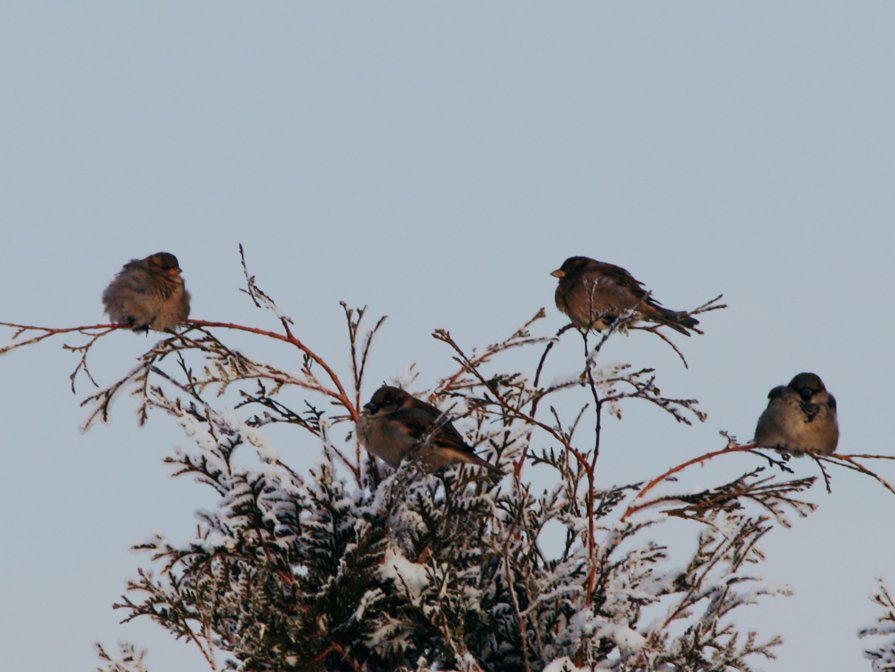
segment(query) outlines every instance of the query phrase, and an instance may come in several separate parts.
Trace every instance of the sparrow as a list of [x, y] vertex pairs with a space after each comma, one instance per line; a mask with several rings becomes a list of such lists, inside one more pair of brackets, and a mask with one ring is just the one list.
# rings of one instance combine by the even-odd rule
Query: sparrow
[[669, 326], [685, 335], [690, 335], [689, 330], [694, 330], [699, 321], [684, 312], [668, 310], [650, 296], [641, 283], [622, 267], [576, 255], [565, 260], [561, 267], [550, 274], [560, 280], [555, 293], [555, 302], [558, 309], [569, 317], [577, 328], [587, 330], [592, 329], [600, 331], [609, 326], [626, 311], [633, 310], [638, 318]]
[[190, 311], [190, 296], [186, 289], [177, 258], [168, 252], [159, 252], [140, 260], [133, 260], [126, 264], [104, 291], [102, 299], [106, 312], [114, 322], [127, 325], [135, 331], [146, 331], [150, 328], [159, 331], [166, 331], [186, 321]]
[[796, 454], [813, 453], [828, 455], [835, 453], [839, 436], [836, 400], [826, 389], [820, 377], [813, 373], [803, 372], [795, 376], [788, 385], [775, 387], [768, 394], [769, 401], [766, 409], [759, 418], [755, 432], [755, 442], [757, 446], [785, 450]]
[[367, 451], [383, 460], [393, 468], [397, 468], [405, 457], [412, 455], [425, 472], [432, 472], [452, 463], [463, 462], [487, 468], [492, 474], [499, 475], [500, 471], [494, 466], [476, 455], [445, 415], [437, 408], [412, 396], [398, 387], [384, 385], [377, 390], [366, 405], [357, 426], [359, 439]]

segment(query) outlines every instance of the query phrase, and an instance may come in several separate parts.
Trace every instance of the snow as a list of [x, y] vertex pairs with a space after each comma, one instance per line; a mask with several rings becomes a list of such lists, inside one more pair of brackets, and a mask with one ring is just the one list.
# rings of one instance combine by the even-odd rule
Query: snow
[[277, 450], [268, 444], [262, 433], [258, 430], [246, 427], [244, 433], [247, 441], [256, 448], [259, 458], [266, 463], [275, 463], [279, 461], [279, 454]]
[[429, 577], [425, 565], [411, 562], [396, 549], [390, 548], [386, 551], [383, 564], [380, 571], [384, 580], [392, 579], [396, 585], [403, 586], [408, 592], [411, 599], [415, 601], [429, 582]]
[[636, 631], [625, 625], [613, 623], [606, 623], [598, 629], [596, 636], [609, 638], [616, 643], [621, 651], [625, 653], [635, 653], [641, 650], [646, 643], [646, 639]]
[[569, 387], [576, 385], [580, 382], [581, 378], [580, 372], [557, 376], [552, 379], [547, 387], [549, 389]]
[[543, 672], [590, 672], [590, 667], [577, 667], [569, 657], [562, 657], [556, 659], [547, 665], [543, 670]]
[[374, 604], [385, 596], [380, 589], [376, 588], [371, 590], [366, 591], [360, 600], [354, 615], [355, 620], [362, 620], [367, 607]]
[[217, 446], [217, 442], [208, 430], [206, 423], [200, 421], [195, 417], [184, 412], [183, 414], [178, 417], [178, 422], [186, 435], [200, 448], [206, 451], [211, 451]]

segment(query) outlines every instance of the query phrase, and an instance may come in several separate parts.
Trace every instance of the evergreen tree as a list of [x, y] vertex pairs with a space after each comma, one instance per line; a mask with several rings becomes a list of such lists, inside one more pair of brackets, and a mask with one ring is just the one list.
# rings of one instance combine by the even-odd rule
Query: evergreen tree
[[[622, 331], [639, 328], [630, 314], [599, 335], [567, 327], [555, 335], [536, 332], [543, 310], [502, 342], [469, 351], [441, 329], [433, 334], [456, 362], [456, 373], [437, 381], [397, 380], [440, 408], [478, 452], [503, 472], [499, 479], [467, 464], [425, 474], [410, 456], [394, 471], [362, 451], [353, 432], [364, 398], [365, 371], [382, 318], [368, 327], [367, 310], [344, 307], [350, 355], [345, 366], [325, 361], [294, 332], [293, 324], [246, 270], [247, 293], [259, 308], [273, 312], [280, 330], [194, 320], [153, 344], [130, 373], [85, 399], [88, 426], [109, 419], [112, 401], [125, 391], [138, 399], [140, 424], [159, 412], [175, 420], [193, 444], [166, 457], [176, 477], [188, 476], [217, 495], [217, 507], [202, 513], [197, 537], [183, 542], [158, 535], [137, 546], [145, 560], [118, 605], [128, 620], [147, 617], [199, 648], [212, 669], [267, 671], [472, 670], [518, 672], [597, 670], [749, 670], [782, 643], [779, 635], [742, 630], [734, 610], [788, 590], [765, 582], [756, 572], [764, 557], [759, 545], [765, 534], [815, 510], [803, 497], [817, 479], [794, 477], [785, 456], [734, 441], [645, 482], [608, 486], [612, 476], [599, 471], [603, 418], [632, 403], [647, 402], [682, 424], [705, 419], [696, 400], [662, 396], [654, 369], [600, 363], [604, 344]], [[755, 455], [756, 466], [728, 481], [700, 491], [653, 493], [656, 487], [690, 465], [736, 452]], [[233, 330], [272, 340], [301, 353], [301, 366], [295, 372], [258, 360], [228, 345], [222, 337]], [[105, 325], [58, 330], [9, 324], [30, 337], [4, 351], [73, 331], [86, 336], [72, 380], [90, 375], [88, 358], [98, 341], [116, 328]], [[265, 429], [277, 424], [289, 427], [320, 455], [314, 467], [299, 472], [267, 441]], [[583, 354], [579, 370], [545, 385], [552, 348], [563, 339], [580, 339]], [[105, 672], [144, 672], [143, 652], [126, 643], [117, 657], [97, 647]], [[829, 488], [831, 463], [857, 469], [890, 486], [853, 456], [814, 457]], [[882, 583], [876, 598], [886, 614], [862, 635], [891, 635], [894, 606]], [[668, 523], [691, 525], [695, 535], [673, 546], [655, 541], [655, 532]], [[867, 652], [875, 670], [894, 669], [892, 642]], [[532, 368], [521, 371], [503, 365], [508, 352], [527, 354]], [[534, 468], [549, 479], [549, 488], [535, 489], [529, 476]], [[715, 299], [688, 313], [695, 316], [724, 307]], [[579, 409], [565, 418], [553, 402], [561, 398]], [[337, 369], [350, 370], [344, 382]]]

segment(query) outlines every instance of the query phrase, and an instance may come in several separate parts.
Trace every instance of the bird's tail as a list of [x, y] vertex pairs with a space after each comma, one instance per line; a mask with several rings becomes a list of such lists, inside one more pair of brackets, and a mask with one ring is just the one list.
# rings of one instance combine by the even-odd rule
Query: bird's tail
[[700, 322], [684, 311], [675, 311], [669, 310], [661, 306], [653, 306], [655, 313], [651, 317], [657, 322], [665, 325], [689, 337], [692, 330], [701, 333], [696, 327]]
[[472, 452], [464, 452], [462, 455], [458, 454], [459, 459], [464, 462], [486, 468], [491, 476], [498, 479], [503, 476], [500, 469]]

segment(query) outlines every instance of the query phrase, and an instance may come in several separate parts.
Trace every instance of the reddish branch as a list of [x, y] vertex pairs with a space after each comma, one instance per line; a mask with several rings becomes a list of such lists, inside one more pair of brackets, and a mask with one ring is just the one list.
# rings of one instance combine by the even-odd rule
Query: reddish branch
[[[755, 449], [757, 445], [753, 444], [733, 445], [728, 446], [723, 449], [706, 453], [671, 468], [645, 485], [635, 497], [635, 501], [644, 497], [646, 493], [671, 476], [695, 464], [701, 464], [720, 455], [738, 452], [748, 452]], [[653, 502], [647, 502], [639, 505], [632, 504], [625, 512], [620, 519], [624, 520], [632, 514], [653, 504]]]
[[594, 505], [595, 495], [595, 469], [586, 456], [574, 447], [569, 439], [559, 430], [539, 420], [511, 404], [496, 388], [491, 388], [474, 361], [470, 360], [446, 330], [438, 330], [432, 335], [437, 339], [449, 345], [457, 353], [456, 361], [482, 384], [486, 389], [490, 389], [502, 410], [506, 413], [546, 432], [562, 445], [566, 451], [574, 456], [579, 467], [586, 474], [587, 488], [586, 507], [588, 524], [587, 543], [589, 567], [586, 590], [586, 604], [591, 605], [596, 579], [596, 569], [595, 554], [596, 544], [595, 509]]
[[[824, 470], [820, 461], [836, 463], [863, 474], [870, 476], [876, 480], [884, 487], [895, 495], [895, 487], [878, 474], [859, 463], [855, 458], [870, 459], [876, 459], [895, 460], [895, 456], [889, 455], [847, 454], [834, 454], [829, 456], [821, 455], [815, 457], [822, 471]], [[828, 479], [824, 471], [825, 480]], [[829, 483], [827, 487], [829, 489]]]
[[[872, 477], [895, 495], [895, 487], [876, 473], [857, 462], [855, 458], [895, 460], [895, 456], [887, 455], [853, 454], [835, 454], [831, 455], [812, 455], [822, 472], [827, 485], [827, 490], [830, 491], [829, 477], [823, 467], [823, 461], [837, 464]], [[641, 499], [653, 488], [673, 475], [695, 464], [700, 464], [721, 455], [740, 452], [753, 452], [758, 447], [753, 443], [740, 445], [732, 444], [723, 449], [706, 453], [671, 468], [645, 485], [634, 498], [635, 501]], [[622, 522], [636, 512], [672, 498], [663, 497], [638, 504], [632, 504], [621, 517]]]
[[[0, 348], [0, 355], [19, 348], [42, 341], [57, 334], [76, 333], [95, 338], [118, 328], [127, 328], [126, 325], [112, 324], [102, 324], [63, 328], [53, 328], [5, 322], [0, 322], [0, 326], [10, 327], [17, 330], [12, 337], [13, 342], [23, 333], [29, 331], [40, 331], [44, 333], [26, 340], [14, 343]], [[97, 330], [107, 330], [98, 334], [92, 332]]]
[[347, 410], [353, 421], [359, 421], [359, 414], [355, 405], [351, 400], [343, 386], [339, 377], [325, 361], [298, 338], [294, 335], [286, 319], [280, 319], [284, 329], [284, 334], [233, 323], [208, 321], [191, 319], [187, 324], [198, 327], [213, 327], [231, 329], [260, 335], [291, 344], [298, 348], [312, 360], [324, 369], [337, 389], [337, 391], [321, 388], [321, 391], [339, 401]]
[[[191, 319], [187, 321], [188, 325], [198, 327], [216, 327], [252, 333], [288, 343], [298, 348], [325, 371], [337, 390], [322, 388], [319, 391], [339, 401], [347, 410], [353, 421], [358, 421], [359, 415], [356, 406], [349, 397], [339, 377], [328, 364], [302, 341], [293, 334], [286, 319], [280, 319], [285, 333], [280, 333], [233, 323]], [[91, 345], [97, 338], [117, 329], [128, 329], [128, 325], [116, 324], [107, 324], [85, 325], [74, 327], [56, 328], [0, 322], [0, 326], [10, 327], [17, 330], [12, 337], [13, 341], [23, 333], [29, 331], [44, 332], [27, 340], [14, 343], [0, 348], [0, 355], [12, 350], [42, 341], [56, 335], [70, 333], [78, 333], [92, 338]], [[76, 352], [79, 348], [68, 347]], [[97, 334], [96, 330], [105, 330]]]

